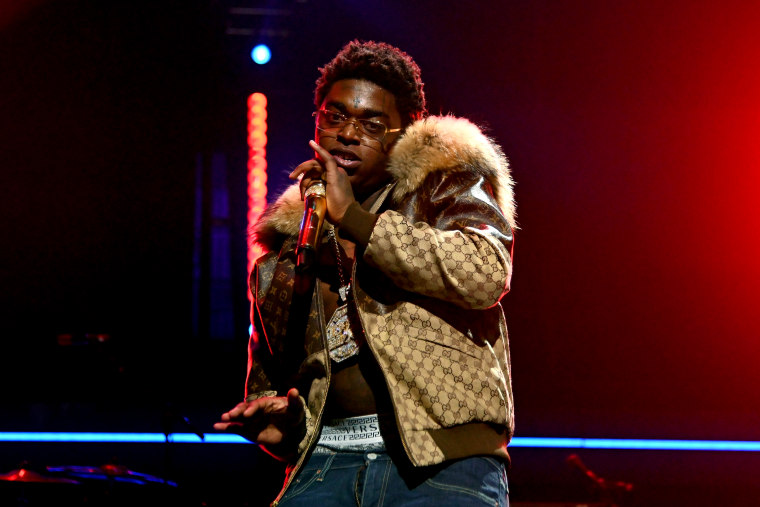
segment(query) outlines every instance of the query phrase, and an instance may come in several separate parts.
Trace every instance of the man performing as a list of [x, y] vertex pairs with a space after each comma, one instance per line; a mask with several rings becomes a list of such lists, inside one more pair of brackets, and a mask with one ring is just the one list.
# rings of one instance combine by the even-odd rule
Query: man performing
[[[469, 121], [449, 116], [428, 116], [419, 68], [407, 54], [384, 43], [353, 41], [321, 70], [315, 93], [315, 158], [299, 165], [290, 175], [296, 182], [269, 208], [256, 227], [255, 238], [269, 252], [258, 259], [250, 281], [253, 325], [245, 401], [223, 415], [214, 428], [239, 433], [288, 465], [285, 484], [272, 505], [290, 506], [367, 505], [508, 506], [507, 449], [513, 430], [513, 409], [507, 329], [500, 301], [509, 289], [515, 211], [509, 167], [502, 150]], [[326, 219], [310, 265], [298, 240], [304, 209], [304, 194], [311, 199], [325, 192]]]

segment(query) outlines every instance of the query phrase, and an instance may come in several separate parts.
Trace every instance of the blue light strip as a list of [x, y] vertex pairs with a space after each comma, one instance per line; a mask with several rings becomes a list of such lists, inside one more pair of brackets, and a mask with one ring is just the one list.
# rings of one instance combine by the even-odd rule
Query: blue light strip
[[[703, 451], [749, 451], [760, 452], [760, 441], [671, 440], [649, 439], [564, 438], [514, 437], [509, 447], [548, 448], [573, 448], [639, 450], [680, 450]], [[46, 442], [69, 443], [164, 443], [166, 438], [163, 433], [101, 433], [57, 432], [0, 432], [0, 442]], [[169, 441], [175, 443], [240, 444], [251, 443], [239, 436], [226, 434], [205, 434], [203, 441], [194, 433], [174, 433], [169, 435]]]

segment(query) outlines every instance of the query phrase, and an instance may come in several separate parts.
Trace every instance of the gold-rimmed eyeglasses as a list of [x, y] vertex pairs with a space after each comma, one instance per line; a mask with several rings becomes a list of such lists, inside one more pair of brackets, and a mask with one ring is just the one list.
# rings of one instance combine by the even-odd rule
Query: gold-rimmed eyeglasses
[[319, 130], [331, 132], [341, 131], [347, 124], [352, 123], [363, 136], [377, 141], [382, 142], [387, 134], [401, 131], [401, 128], [392, 129], [381, 122], [367, 119], [351, 118], [340, 112], [324, 109], [320, 109], [312, 114], [316, 119], [316, 125]]

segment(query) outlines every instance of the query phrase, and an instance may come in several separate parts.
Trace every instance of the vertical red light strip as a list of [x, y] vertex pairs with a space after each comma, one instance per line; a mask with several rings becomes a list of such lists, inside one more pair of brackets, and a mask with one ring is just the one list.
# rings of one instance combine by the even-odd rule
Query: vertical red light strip
[[[249, 154], [247, 168], [248, 194], [248, 211], [247, 216], [248, 230], [250, 231], [266, 207], [267, 181], [267, 164], [266, 160], [267, 128], [267, 97], [261, 93], [253, 93], [248, 98], [248, 139]], [[248, 276], [250, 277], [254, 262], [263, 252], [261, 248], [249, 240], [247, 261]], [[250, 300], [251, 295], [249, 290], [248, 295]]]

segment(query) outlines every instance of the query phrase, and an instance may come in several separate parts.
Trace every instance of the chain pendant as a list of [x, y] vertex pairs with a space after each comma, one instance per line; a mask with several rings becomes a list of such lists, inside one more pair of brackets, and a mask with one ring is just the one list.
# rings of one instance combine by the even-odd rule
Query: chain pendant
[[327, 342], [330, 358], [336, 362], [340, 362], [358, 353], [359, 347], [353, 336], [348, 315], [348, 306], [344, 304], [338, 307], [327, 325]]
[[338, 289], [339, 294], [339, 298], [340, 304], [345, 304], [348, 300], [348, 294], [350, 287], [350, 283], [349, 285], [343, 286]]

